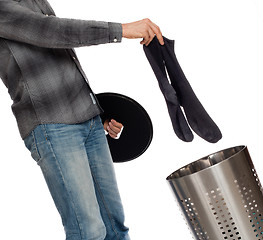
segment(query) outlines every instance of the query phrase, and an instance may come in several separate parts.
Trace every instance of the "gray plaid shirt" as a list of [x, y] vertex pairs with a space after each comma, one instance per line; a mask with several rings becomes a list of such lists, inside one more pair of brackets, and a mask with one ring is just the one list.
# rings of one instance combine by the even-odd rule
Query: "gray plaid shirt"
[[101, 109], [89, 85], [86, 77], [72, 48], [114, 42], [120, 42], [122, 38], [122, 28], [120, 23], [114, 23], [58, 18], [46, 0], [0, 0], [0, 76], [6, 86], [13, 101], [12, 109], [17, 121], [21, 136], [24, 139], [38, 124], [59, 123], [73, 124], [85, 121], [101, 113]]

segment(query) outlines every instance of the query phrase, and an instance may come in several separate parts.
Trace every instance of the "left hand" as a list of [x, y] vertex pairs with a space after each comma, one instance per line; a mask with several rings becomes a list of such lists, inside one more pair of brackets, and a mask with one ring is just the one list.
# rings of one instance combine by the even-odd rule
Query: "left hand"
[[123, 125], [115, 120], [114, 119], [108, 120], [109, 119], [105, 120], [104, 125], [103, 124], [105, 131], [107, 131], [109, 135], [113, 138], [119, 138], [119, 134], [120, 134], [123, 128]]

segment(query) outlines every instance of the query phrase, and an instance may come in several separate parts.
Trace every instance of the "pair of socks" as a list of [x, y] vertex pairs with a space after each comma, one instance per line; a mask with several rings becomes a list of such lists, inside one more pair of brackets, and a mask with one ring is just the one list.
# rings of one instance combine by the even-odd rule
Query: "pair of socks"
[[[143, 46], [144, 51], [158, 81], [160, 89], [165, 99], [174, 131], [178, 138], [186, 142], [190, 142], [193, 140], [194, 136], [191, 129], [202, 138], [211, 143], [216, 143], [223, 137], [218, 127], [208, 114], [198, 99], [183, 72], [174, 53], [174, 41], [164, 37], [164, 45], [160, 45], [156, 36], [148, 46]], [[168, 79], [169, 75], [170, 82]]]

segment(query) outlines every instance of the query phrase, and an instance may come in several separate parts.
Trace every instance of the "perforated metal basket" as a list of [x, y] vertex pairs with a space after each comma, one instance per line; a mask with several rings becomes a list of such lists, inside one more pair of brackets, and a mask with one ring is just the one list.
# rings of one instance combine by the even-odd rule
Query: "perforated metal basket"
[[198, 240], [230, 240], [263, 240], [263, 200], [262, 187], [246, 146], [237, 146], [210, 155], [196, 161], [176, 171], [166, 178], [176, 198], [183, 213], [194, 238]]

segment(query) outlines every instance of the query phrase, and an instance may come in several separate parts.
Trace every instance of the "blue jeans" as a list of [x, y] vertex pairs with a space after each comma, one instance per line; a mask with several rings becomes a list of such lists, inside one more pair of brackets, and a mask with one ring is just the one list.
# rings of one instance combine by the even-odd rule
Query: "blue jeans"
[[27, 148], [31, 151], [31, 155], [41, 168], [46, 181], [56, 206], [61, 216], [66, 235], [66, 240], [126, 240], [130, 239], [128, 235], [128, 228], [124, 226], [124, 213], [116, 181], [113, 164], [104, 130], [99, 116], [83, 123], [70, 125], [64, 124], [45, 124], [37, 126], [28, 137], [24, 140]]

